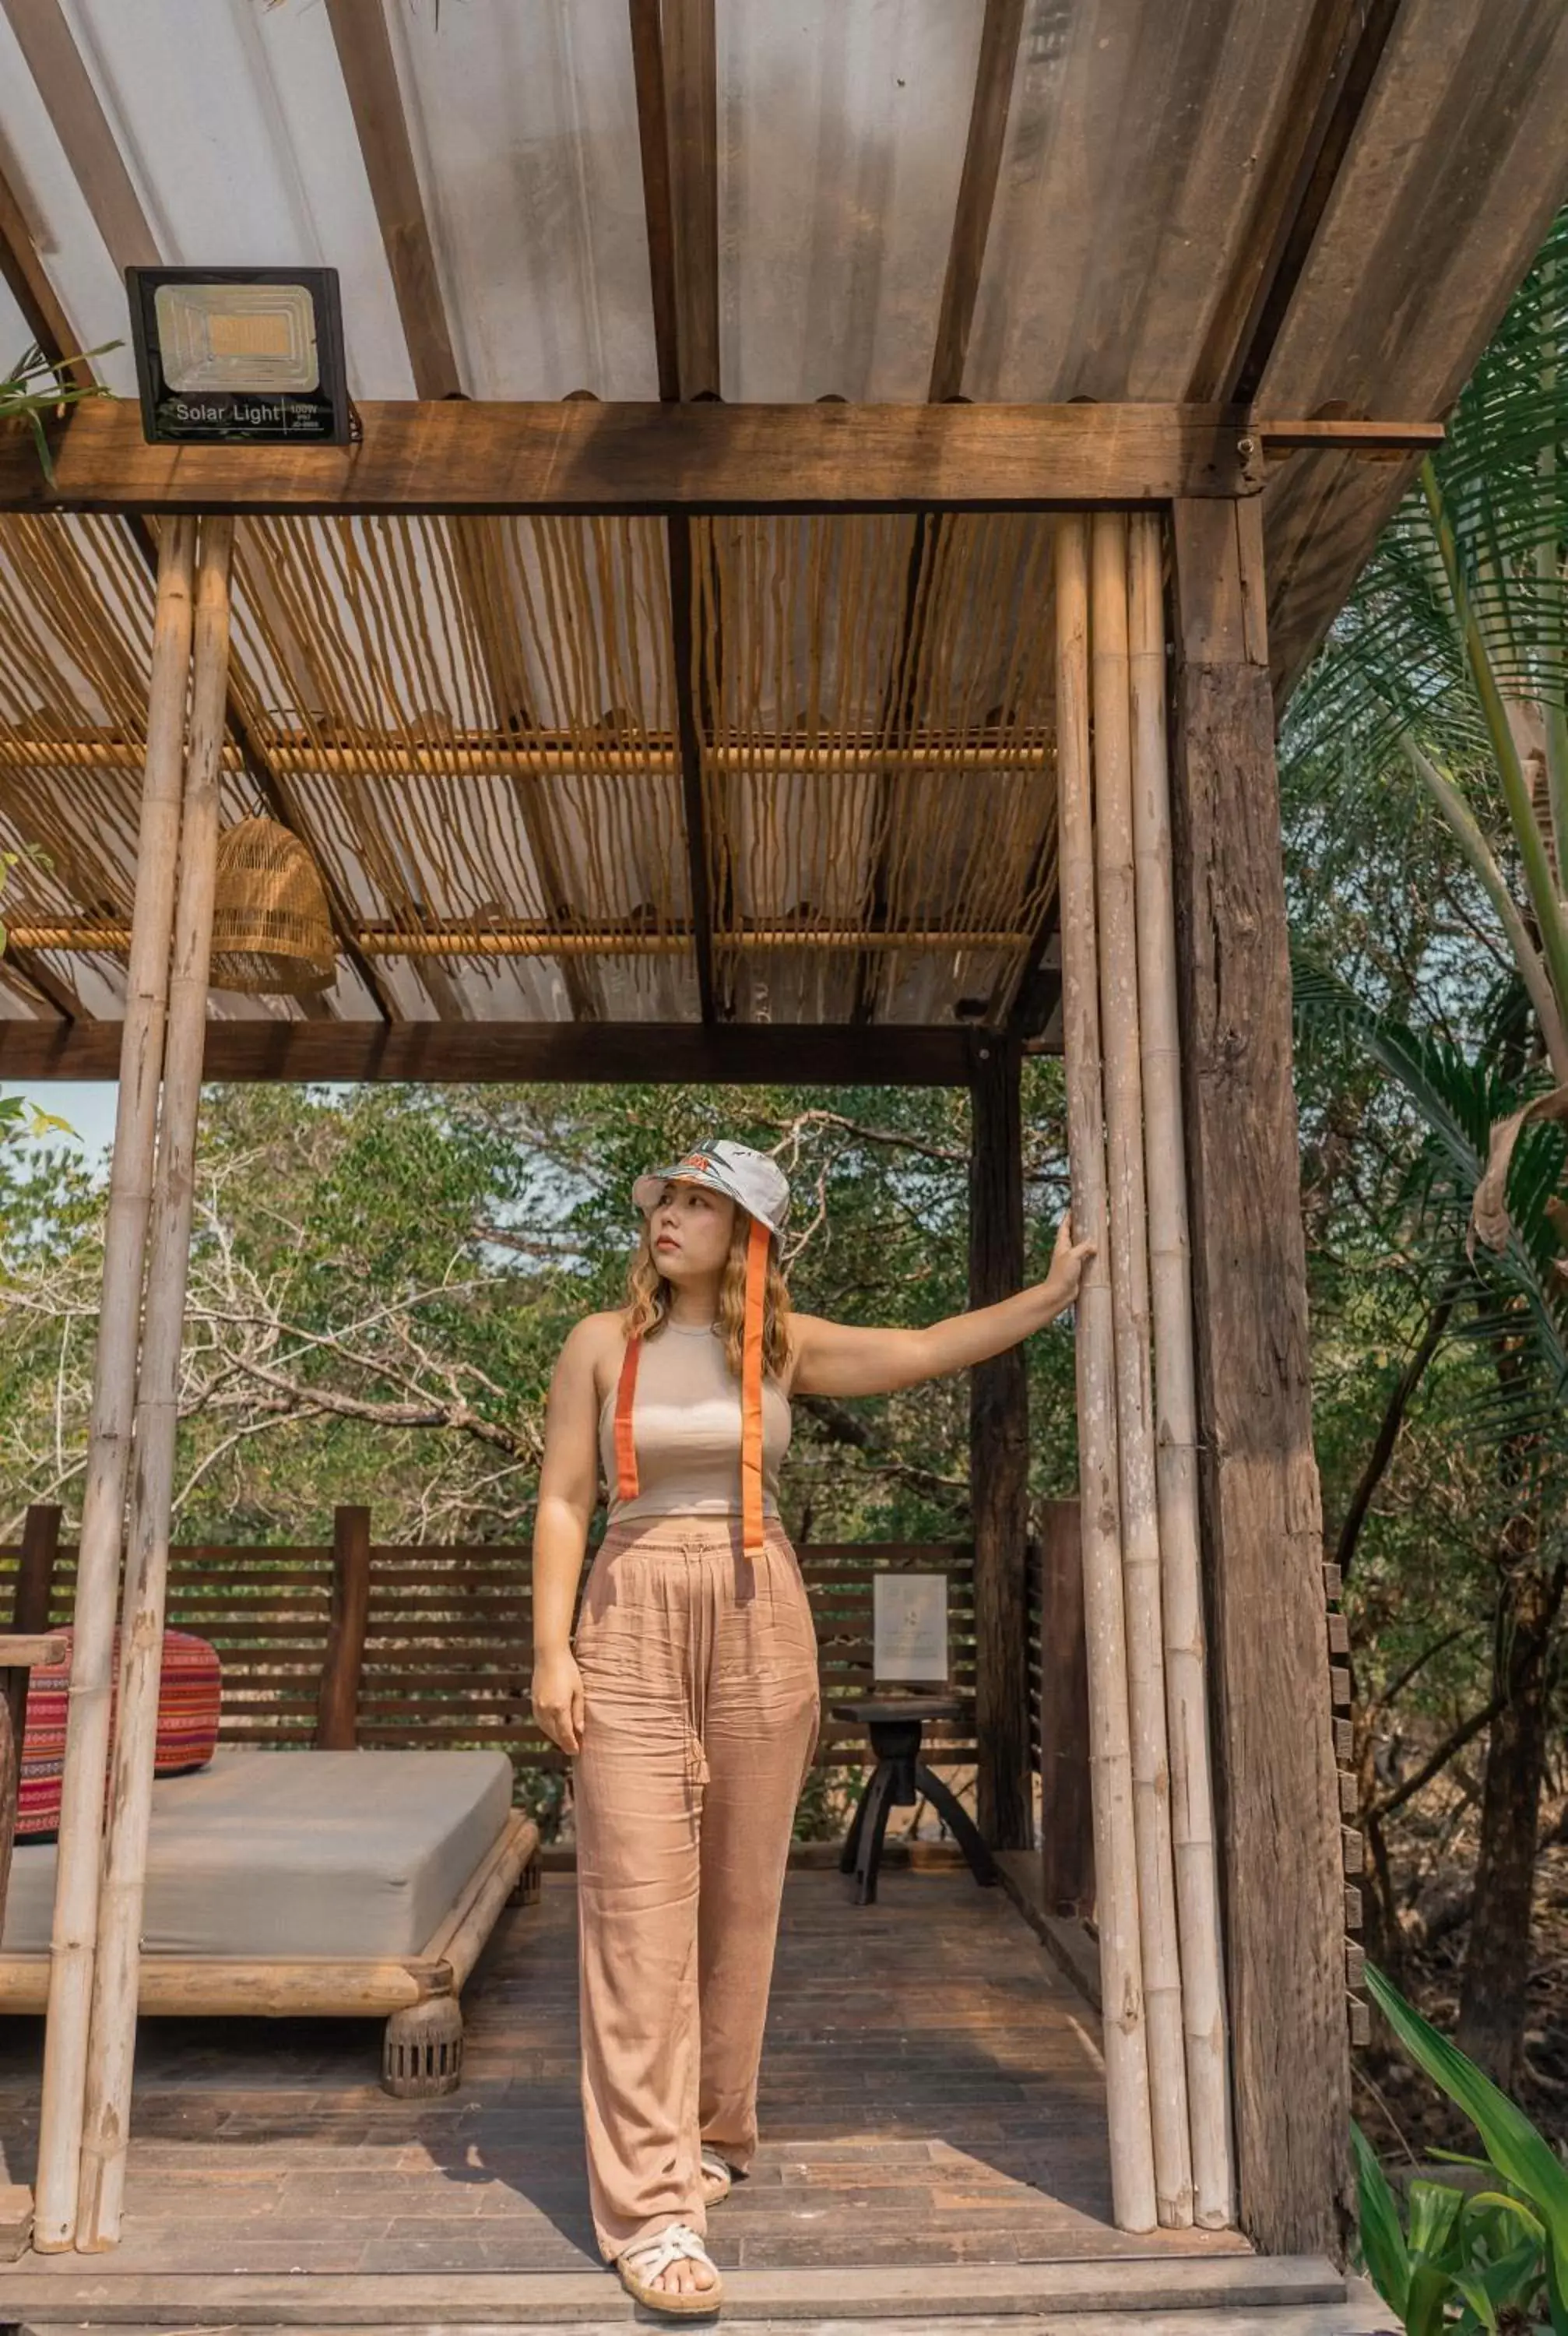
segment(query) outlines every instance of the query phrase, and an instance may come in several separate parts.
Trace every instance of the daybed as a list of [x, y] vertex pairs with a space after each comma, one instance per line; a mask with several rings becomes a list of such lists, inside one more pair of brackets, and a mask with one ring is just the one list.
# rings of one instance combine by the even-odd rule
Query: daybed
[[[462, 2069], [461, 1990], [504, 1903], [537, 1891], [538, 1828], [511, 1806], [511, 1765], [499, 1751], [221, 1749], [203, 1770], [156, 1782], [149, 1849], [139, 2004], [143, 2015], [388, 2016], [382, 2081], [399, 2097], [453, 2090]], [[55, 1854], [54, 1843], [17, 1843], [0, 1940], [0, 2011], [42, 2011], [46, 2001]]]

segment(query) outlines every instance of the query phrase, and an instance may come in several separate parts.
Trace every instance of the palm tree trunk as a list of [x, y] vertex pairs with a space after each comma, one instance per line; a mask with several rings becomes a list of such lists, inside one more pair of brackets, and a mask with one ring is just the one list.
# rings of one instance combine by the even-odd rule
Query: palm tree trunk
[[1527, 1561], [1500, 1574], [1494, 1661], [1496, 1689], [1508, 1698], [1491, 1727], [1483, 1789], [1480, 1850], [1475, 1878], [1468, 1942], [1462, 1981], [1457, 2039], [1459, 2045], [1505, 2090], [1514, 2082], [1522, 2049], [1526, 2010], [1538, 1813], [1546, 1747], [1550, 1647], [1564, 1586], [1562, 1567], [1549, 1576]]

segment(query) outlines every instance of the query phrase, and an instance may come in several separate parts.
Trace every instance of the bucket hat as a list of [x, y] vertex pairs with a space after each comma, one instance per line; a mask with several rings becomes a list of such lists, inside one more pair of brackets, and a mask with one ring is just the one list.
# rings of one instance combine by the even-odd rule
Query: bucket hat
[[787, 1218], [790, 1196], [788, 1180], [771, 1155], [727, 1137], [697, 1144], [676, 1164], [641, 1174], [631, 1188], [634, 1205], [647, 1216], [656, 1208], [666, 1186], [672, 1182], [689, 1183], [724, 1193], [774, 1234], [782, 1232]]

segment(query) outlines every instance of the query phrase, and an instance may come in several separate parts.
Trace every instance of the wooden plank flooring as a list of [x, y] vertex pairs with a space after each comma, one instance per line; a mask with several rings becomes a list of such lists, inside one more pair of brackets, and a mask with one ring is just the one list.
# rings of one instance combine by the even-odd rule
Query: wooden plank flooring
[[[711, 2221], [712, 2251], [721, 2265], [765, 2272], [841, 2266], [1008, 2265], [1245, 2253], [1235, 2234], [1189, 2232], [1132, 2239], [1111, 2227], [1102, 2073], [1093, 2019], [1000, 1890], [979, 1891], [964, 1871], [884, 1872], [881, 1903], [857, 1910], [835, 1872], [791, 1872], [764, 2069], [761, 2161]], [[151, 2021], [142, 2027], [124, 2240], [112, 2255], [32, 2257], [0, 2276], [0, 2320], [7, 2319], [6, 2285], [25, 2274], [30, 2303], [40, 2282], [229, 2274], [580, 2273], [596, 2263], [583, 2181], [578, 2085], [574, 1889], [570, 1874], [549, 1874], [540, 1906], [508, 1912], [469, 1986], [466, 2081], [444, 2101], [396, 2103], [378, 2088], [379, 2023]], [[42, 2023], [0, 2022], [0, 2117], [13, 2179], [32, 2179]]]

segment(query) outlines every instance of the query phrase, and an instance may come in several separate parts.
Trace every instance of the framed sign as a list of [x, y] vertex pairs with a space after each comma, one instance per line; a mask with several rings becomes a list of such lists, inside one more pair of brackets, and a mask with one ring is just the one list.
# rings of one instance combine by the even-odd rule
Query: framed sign
[[878, 1572], [873, 1578], [873, 1676], [875, 1682], [932, 1682], [946, 1684], [949, 1678], [948, 1614], [948, 1581], [945, 1573]]

